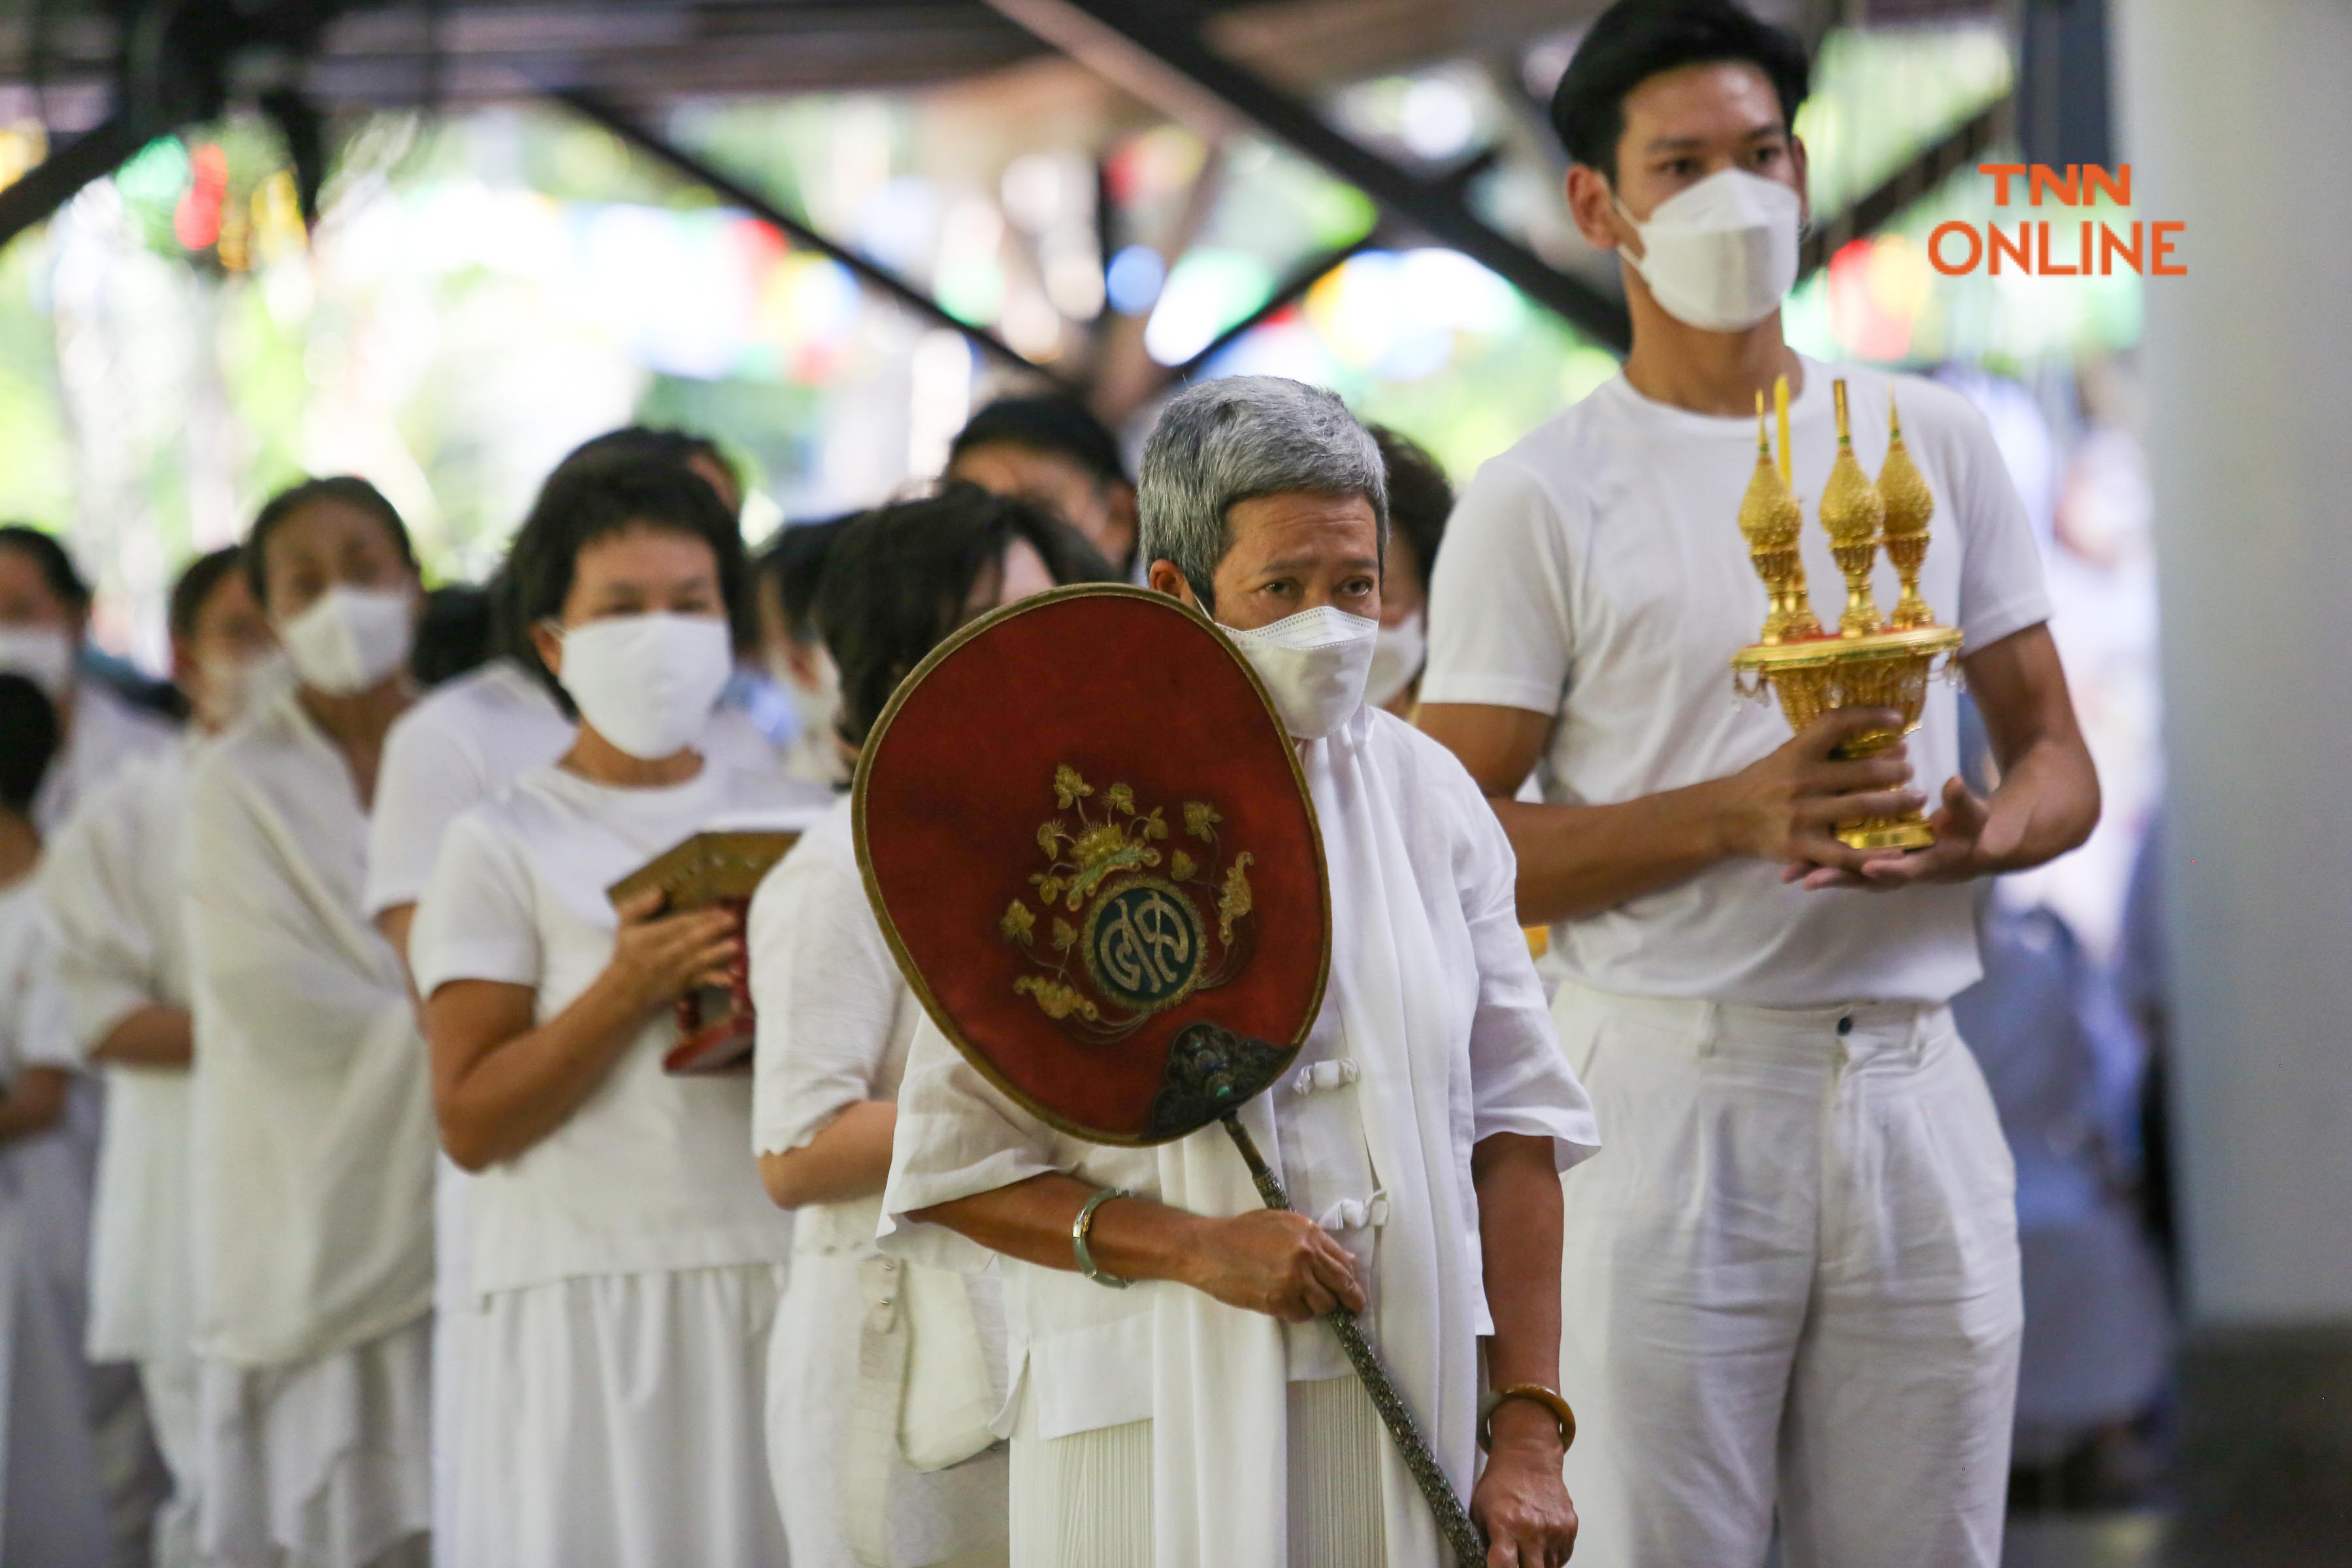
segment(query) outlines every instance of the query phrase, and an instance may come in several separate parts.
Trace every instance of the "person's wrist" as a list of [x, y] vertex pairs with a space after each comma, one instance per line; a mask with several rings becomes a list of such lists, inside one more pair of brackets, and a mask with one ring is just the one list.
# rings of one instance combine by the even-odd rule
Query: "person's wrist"
[[1556, 1466], [1565, 1458], [1566, 1451], [1558, 1420], [1548, 1407], [1528, 1400], [1507, 1400], [1496, 1405], [1489, 1416], [1489, 1460], [1525, 1460]]
[[1714, 860], [1755, 857], [1760, 854], [1752, 827], [1752, 815], [1747, 808], [1742, 773], [1696, 785], [1704, 845], [1707, 856]]
[[1166, 1212], [1166, 1234], [1159, 1267], [1147, 1275], [1205, 1292], [1219, 1255], [1215, 1241], [1218, 1221], [1172, 1208]]

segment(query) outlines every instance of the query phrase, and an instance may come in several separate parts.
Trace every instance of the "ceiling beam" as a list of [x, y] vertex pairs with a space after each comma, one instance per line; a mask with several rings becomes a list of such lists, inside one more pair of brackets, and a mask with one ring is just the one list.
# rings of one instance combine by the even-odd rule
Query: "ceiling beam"
[[45, 160], [0, 190], [0, 248], [27, 229], [46, 220], [88, 184], [114, 171], [147, 141], [125, 116], [116, 115], [68, 143], [53, 147]]
[[1622, 353], [1631, 345], [1630, 323], [1621, 301], [1549, 265], [1526, 246], [1486, 223], [1446, 181], [1409, 171], [1334, 128], [1314, 108], [1207, 47], [1189, 12], [1133, 0], [987, 0], [999, 12], [1165, 112], [1213, 136], [1240, 123], [1253, 127], [1361, 191], [1393, 217], [1475, 258], [1589, 336]]
[[1972, 164], [1994, 145], [2010, 109], [2010, 98], [2003, 96], [1920, 150], [1894, 173], [1843, 210], [1812, 227], [1801, 241], [1800, 282], [1827, 265], [1840, 247], [1888, 225], [1911, 205], [1930, 193], [1955, 171]]
[[678, 174], [788, 236], [791, 239], [839, 263], [865, 282], [926, 321], [958, 332], [983, 353], [1001, 363], [1072, 393], [1076, 390], [1066, 377], [1016, 351], [990, 330], [958, 318], [932, 297], [894, 272], [825, 236], [750, 186], [710, 165], [700, 157], [662, 135], [598, 93], [574, 89], [552, 91], [549, 96]]

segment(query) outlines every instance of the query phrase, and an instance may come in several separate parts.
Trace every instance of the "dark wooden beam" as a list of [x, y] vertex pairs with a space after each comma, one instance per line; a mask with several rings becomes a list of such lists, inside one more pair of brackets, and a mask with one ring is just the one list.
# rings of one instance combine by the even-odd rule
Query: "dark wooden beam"
[[1622, 353], [1631, 345], [1630, 321], [1622, 304], [1588, 283], [1555, 268], [1517, 240], [1489, 226], [1447, 182], [1407, 170], [1336, 129], [1308, 104], [1210, 48], [1200, 37], [1197, 8], [1140, 0], [988, 0], [992, 5], [1037, 36], [1181, 119], [1249, 124], [1362, 192], [1395, 218], [1476, 259], [1588, 335]]
[[548, 95], [685, 177], [787, 235], [790, 238], [838, 262], [865, 282], [924, 320], [957, 331], [992, 358], [1069, 392], [1076, 390], [1060, 374], [1018, 353], [987, 328], [965, 321], [896, 273], [829, 237], [776, 205], [772, 200], [651, 129], [597, 92], [573, 89], [555, 91]]

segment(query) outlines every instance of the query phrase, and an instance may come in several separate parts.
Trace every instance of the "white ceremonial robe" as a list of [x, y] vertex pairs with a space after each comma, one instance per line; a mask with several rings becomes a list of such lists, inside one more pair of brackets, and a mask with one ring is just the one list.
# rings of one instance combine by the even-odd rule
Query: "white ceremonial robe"
[[[1372, 1302], [1364, 1322], [1453, 1483], [1466, 1499], [1475, 1479], [1479, 1337], [1489, 1332], [1470, 1161], [1475, 1142], [1503, 1132], [1550, 1137], [1562, 1171], [1599, 1147], [1589, 1100], [1563, 1060], [1515, 910], [1515, 858], [1485, 798], [1454, 757], [1389, 713], [1363, 709], [1335, 736], [1301, 748], [1331, 877], [1332, 970], [1325, 1006], [1291, 1076], [1242, 1112], [1260, 1147], [1305, 1211], [1336, 1233], [1365, 1269]], [[1148, 1531], [1157, 1568], [1218, 1563], [1327, 1568], [1290, 1560], [1291, 1516], [1349, 1479], [1291, 1474], [1293, 1384], [1328, 1382], [1349, 1370], [1325, 1324], [1285, 1325], [1166, 1281], [1110, 1292], [1072, 1273], [1004, 1261], [1019, 1398], [1006, 1419], [1043, 1442], [1149, 1419], [1151, 1425]], [[883, 1247], [912, 1260], [977, 1265], [989, 1255], [942, 1228], [911, 1222], [910, 1212], [1057, 1170], [1207, 1215], [1235, 1215], [1259, 1205], [1244, 1164], [1221, 1127], [1151, 1151], [1096, 1146], [1054, 1132], [987, 1084], [926, 1020], [911, 1049], [883, 1220]], [[1391, 1443], [1379, 1446], [1380, 1515], [1388, 1562], [1399, 1568], [1439, 1560], [1436, 1525]], [[1045, 1542], [1014, 1541], [1016, 1563], [1075, 1562]], [[1327, 1399], [1308, 1396], [1320, 1437], [1348, 1430]], [[1014, 1485], [1039, 1472], [1014, 1436]], [[1016, 1494], [1015, 1523], [1034, 1511]], [[1325, 1458], [1350, 1445], [1318, 1442]]]
[[289, 693], [221, 740], [197, 762], [191, 787], [185, 868], [196, 1037], [193, 1123], [196, 1348], [204, 1359], [205, 1550], [240, 1561], [275, 1551], [295, 1563], [356, 1568], [426, 1530], [425, 1347], [433, 1280], [431, 1189], [435, 1142], [425, 1057], [399, 963], [361, 910], [367, 817], [343, 758]]
[[[196, 1500], [193, 1284], [188, 1201], [191, 1074], [185, 1067], [106, 1067], [106, 1107], [92, 1220], [88, 1349], [92, 1361], [137, 1363], [155, 1441], [171, 1472], [173, 1495], [155, 1521], [155, 1558], [163, 1568], [193, 1562]], [[42, 893], [58, 934], [58, 973], [77, 1048], [84, 1059], [129, 1016], [150, 1005], [186, 1010], [191, 1005], [180, 878], [190, 742], [183, 742], [132, 763], [85, 801], [47, 849], [41, 874]]]
[[[77, 1093], [59, 1123], [30, 1136], [0, 1142], [0, 1563], [10, 1568], [85, 1568], [110, 1561], [108, 1507], [92, 1413], [93, 1393], [81, 1346], [86, 1309], [86, 1251], [94, 1102]], [[0, 1089], [30, 1066], [70, 1070], [75, 1065], [63, 1003], [54, 985], [52, 939], [34, 886], [21, 882], [0, 890]]]
[[[1003, 1405], [1003, 1314], [997, 1278], [935, 1269], [908, 1289], [906, 1265], [882, 1256], [875, 1240], [881, 1194], [796, 1210], [792, 1272], [770, 1356], [767, 1429], [771, 1465], [794, 1568], [910, 1568], [1005, 1562], [1007, 1456], [998, 1444], [945, 1468], [919, 1472], [908, 1465], [898, 1422], [936, 1418], [937, 1399], [976, 1394], [976, 1421], [985, 1425]], [[845, 795], [763, 881], [751, 905], [747, 933], [759, 1032], [751, 1132], [755, 1152], [774, 1154], [805, 1147], [849, 1105], [896, 1099], [920, 1006], [905, 984], [863, 890]], [[915, 1292], [932, 1288], [960, 1321], [915, 1312]], [[913, 1339], [927, 1331], [951, 1343], [916, 1348]], [[934, 1357], [961, 1353], [968, 1363], [939, 1367]]]

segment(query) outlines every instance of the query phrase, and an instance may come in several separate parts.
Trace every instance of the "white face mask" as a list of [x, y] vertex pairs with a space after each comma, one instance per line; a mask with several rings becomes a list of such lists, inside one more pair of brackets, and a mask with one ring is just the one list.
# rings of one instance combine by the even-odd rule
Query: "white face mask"
[[562, 631], [562, 666], [558, 678], [587, 724], [625, 753], [646, 762], [669, 757], [688, 748], [702, 732], [734, 669], [728, 622], [721, 616], [653, 613], [606, 617]]
[[1638, 259], [1623, 252], [1662, 308], [1679, 321], [1704, 331], [1741, 331], [1770, 315], [1797, 279], [1801, 202], [1795, 190], [1740, 169], [1725, 169], [1695, 184], [1658, 205], [1645, 223], [1616, 205], [1641, 239], [1645, 254]]
[[280, 643], [297, 678], [304, 686], [332, 696], [352, 695], [375, 687], [402, 668], [414, 646], [415, 605], [406, 589], [381, 590], [336, 585], [295, 617], [278, 626]]
[[200, 663], [198, 670], [201, 696], [194, 704], [198, 720], [206, 729], [223, 730], [271, 702], [294, 685], [294, 673], [285, 655], [273, 649], [246, 657], [205, 659]]
[[1379, 621], [1319, 605], [1253, 631], [1222, 627], [1258, 674], [1291, 735], [1301, 740], [1324, 738], [1337, 731], [1361, 705], [1380, 630]]
[[1385, 707], [1419, 676], [1427, 658], [1423, 613], [1417, 610], [1398, 625], [1381, 626], [1369, 670], [1364, 700], [1376, 707]]
[[71, 683], [75, 657], [74, 642], [63, 629], [44, 626], [0, 626], [0, 672], [21, 676], [36, 686], [53, 702], [62, 702]]

